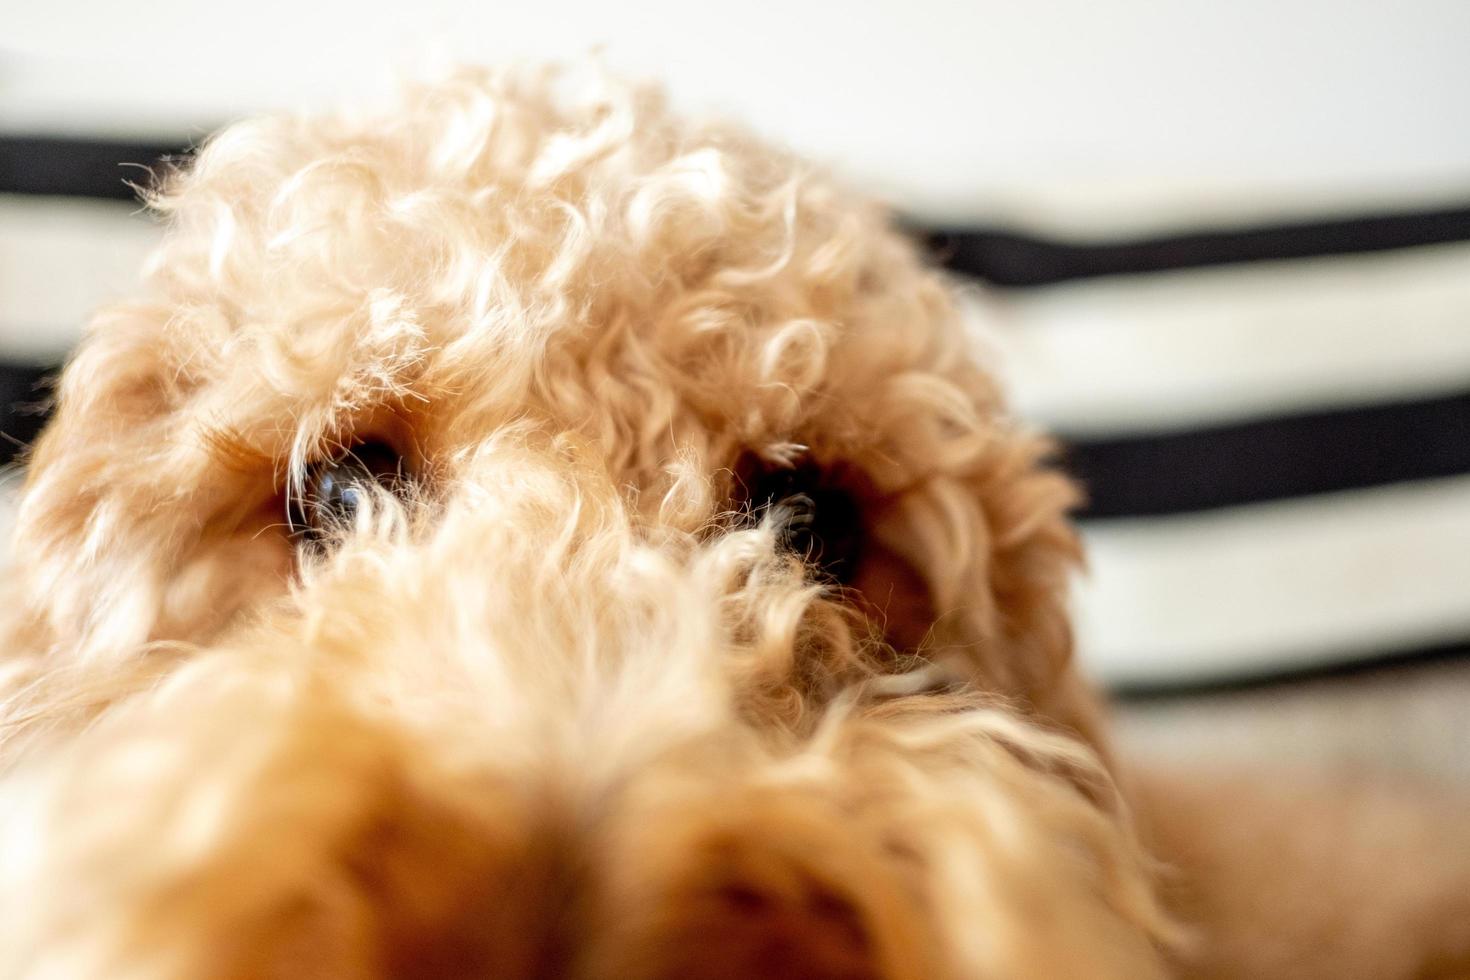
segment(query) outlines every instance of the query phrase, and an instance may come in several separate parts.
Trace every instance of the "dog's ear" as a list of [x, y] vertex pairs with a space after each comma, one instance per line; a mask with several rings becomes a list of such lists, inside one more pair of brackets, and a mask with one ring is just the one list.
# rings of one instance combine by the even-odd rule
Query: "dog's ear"
[[997, 408], [984, 425], [989, 430], [981, 448], [963, 462], [879, 503], [871, 516], [872, 556], [854, 583], [867, 602], [879, 610], [894, 645], [922, 653], [981, 688], [1014, 700], [1021, 708], [1082, 736], [1103, 750], [1098, 700], [1075, 669], [1068, 597], [1071, 579], [1082, 565], [1081, 545], [1067, 514], [1081, 498], [1073, 482], [1051, 465], [1052, 443], [1040, 436], [1020, 430]]
[[[156, 638], [192, 638], [187, 631], [158, 629], [178, 603], [178, 589], [198, 580], [197, 546], [208, 534], [212, 495], [237, 488], [244, 476], [224, 472], [192, 406], [198, 384], [187, 369], [187, 347], [170, 328], [179, 311], [165, 304], [125, 303], [99, 312], [59, 381], [54, 416], [34, 446], [18, 511], [5, 616], [5, 653], [49, 648], [77, 655], [100, 650], [125, 651]], [[251, 564], [250, 550], [236, 550], [235, 569]]]
[[1081, 568], [1082, 554], [1077, 534], [1067, 515], [1082, 499], [1074, 483], [1052, 465], [1053, 447], [1049, 440], [1030, 434], [1006, 431], [998, 438], [987, 463], [965, 481], [980, 503], [988, 550], [977, 556], [973, 584], [988, 591], [989, 613], [969, 627], [981, 642], [965, 645], [981, 674], [994, 675], [1038, 713], [1087, 738], [1098, 750], [1104, 750], [1099, 700], [1074, 665], [1074, 638], [1068, 597], [1072, 578]]
[[1078, 539], [1067, 515], [1082, 499], [1076, 485], [1053, 465], [1054, 445], [1012, 416], [997, 377], [994, 357], [960, 308], [951, 284], [936, 274], [918, 251], [887, 229], [874, 227], [862, 239], [853, 261], [852, 290], [836, 308], [846, 335], [829, 350], [822, 379], [831, 387], [808, 401], [817, 406], [806, 429], [797, 429], [794, 440], [811, 447], [811, 456], [855, 496], [863, 524], [862, 559], [845, 581], [895, 648], [944, 662], [975, 683], [1099, 743], [1096, 701], [1074, 669], [1068, 590], [1082, 559]]
[[[835, 486], [856, 504], [810, 515], [792, 542], [841, 585], [900, 656], [911, 652], [944, 663], [979, 686], [1096, 741], [1095, 703], [1073, 668], [1067, 592], [1082, 555], [1067, 513], [1081, 498], [1073, 483], [1049, 463], [1053, 446], [1010, 415], [990, 354], [961, 309], [951, 283], [936, 272], [915, 244], [895, 233], [881, 213], [843, 210], [843, 222], [825, 220], [819, 200], [807, 207], [809, 242], [798, 246], [822, 257], [823, 284], [795, 294], [808, 304], [793, 312], [832, 325], [827, 331], [809, 331], [799, 358], [773, 328], [748, 346], [759, 353], [762, 338], [771, 338], [765, 361], [787, 368], [779, 383], [752, 387], [741, 403], [775, 406], [778, 394], [800, 406], [791, 420], [772, 407], [764, 412], [766, 445], [747, 441], [742, 448], [779, 477], [774, 480], [734, 463], [737, 505], [781, 497], [790, 482], [813, 504]], [[848, 513], [860, 519], [860, 536], [841, 532]]]
[[[20, 502], [13, 548], [12, 584], [8, 615], [20, 617], [55, 645], [85, 623], [102, 618], [117, 579], [142, 571], [118, 564], [124, 527], [132, 518], [123, 511], [142, 475], [157, 467], [170, 405], [178, 396], [160, 352], [163, 311], [125, 305], [99, 313], [57, 384], [55, 413], [29, 454], [26, 485]], [[150, 548], [134, 554], [141, 560]]]

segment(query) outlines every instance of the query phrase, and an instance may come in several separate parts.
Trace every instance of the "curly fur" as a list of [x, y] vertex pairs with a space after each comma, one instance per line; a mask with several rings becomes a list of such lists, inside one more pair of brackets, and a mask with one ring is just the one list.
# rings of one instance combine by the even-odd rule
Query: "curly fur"
[[[735, 128], [675, 119], [657, 93], [594, 74], [462, 71], [377, 114], [252, 120], [224, 130], [152, 198], [171, 226], [138, 299], [100, 312], [60, 382], [57, 416], [36, 448], [20, 513], [0, 687], [0, 975], [54, 978], [481, 976], [914, 978], [1163, 977], [1202, 947], [1164, 905], [1089, 692], [1074, 673], [1063, 591], [1079, 550], [1064, 517], [1075, 491], [1041, 463], [1048, 444], [1014, 424], [964, 336], [946, 287], [876, 208]], [[835, 588], [782, 546], [779, 508], [754, 521], [740, 476], [751, 462], [819, 465], [857, 499], [870, 546], [850, 588]], [[302, 548], [285, 526], [312, 463], [370, 436], [393, 442], [418, 474], [413, 495], [381, 494], [326, 546]]]

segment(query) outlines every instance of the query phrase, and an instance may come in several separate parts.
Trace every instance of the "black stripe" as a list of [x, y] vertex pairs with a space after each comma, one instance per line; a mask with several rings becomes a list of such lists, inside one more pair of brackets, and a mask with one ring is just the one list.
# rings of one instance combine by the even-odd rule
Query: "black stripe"
[[[1263, 419], [1174, 433], [1066, 441], [1059, 464], [1078, 478], [1090, 498], [1078, 516], [1086, 520], [1159, 516], [1470, 473], [1470, 391], [1441, 397]], [[58, 367], [0, 363], [0, 462], [12, 460], [20, 444], [30, 443], [44, 422], [45, 381]]]
[[1277, 417], [1178, 432], [1065, 442], [1062, 465], [1080, 479], [1091, 500], [1080, 516], [1091, 518], [1138, 517], [1164, 515], [1470, 473], [1470, 390], [1446, 396]]
[[1080, 243], [1058, 241], [1005, 230], [971, 229], [938, 229], [928, 232], [927, 241], [939, 261], [950, 270], [1006, 287], [1039, 286], [1098, 276], [1147, 273], [1227, 264], [1364, 253], [1470, 240], [1470, 207], [1453, 207], [1408, 213], [1374, 214], [1237, 229], [1204, 230], [1182, 234]]
[[1245, 673], [1229, 672], [1185, 679], [1122, 682], [1109, 685], [1109, 692], [1113, 699], [1122, 703], [1141, 704], [1190, 698], [1283, 689], [1310, 683], [1346, 680], [1372, 675], [1409, 672], [1417, 668], [1455, 662], [1470, 662], [1470, 642], [1453, 642], [1424, 648], [1379, 653], [1312, 666], [1257, 670]]
[[138, 197], [131, 185], [148, 186], [162, 162], [188, 153], [187, 147], [171, 144], [134, 141], [115, 141], [49, 136], [0, 135], [0, 193], [62, 196], [131, 201]]
[[[1236, 263], [1361, 253], [1470, 240], [1470, 206], [1452, 206], [1415, 212], [1374, 214], [1169, 235], [1084, 242], [1056, 240], [1000, 228], [909, 226], [928, 241], [939, 260], [951, 270], [1004, 286], [1036, 286], [1095, 276], [1142, 273]], [[137, 196], [127, 183], [148, 184], [150, 167], [191, 153], [191, 141], [116, 141], [70, 137], [0, 134], [0, 192], [131, 200]]]
[[46, 421], [49, 407], [49, 382], [59, 370], [59, 366], [40, 366], [0, 362], [0, 464], [11, 462], [35, 439]]

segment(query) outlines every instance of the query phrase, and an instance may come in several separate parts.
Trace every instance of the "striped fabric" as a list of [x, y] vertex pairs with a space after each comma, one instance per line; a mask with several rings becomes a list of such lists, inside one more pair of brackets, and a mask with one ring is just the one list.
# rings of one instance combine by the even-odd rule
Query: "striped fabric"
[[[1168, 222], [1106, 236], [1106, 228], [936, 229], [930, 235], [936, 256], [955, 272], [979, 342], [993, 349], [1021, 414], [1062, 436], [1065, 464], [1088, 487], [1090, 503], [1080, 516], [1092, 564], [1075, 597], [1083, 659], [1093, 672], [1125, 694], [1238, 682], [1255, 677], [1328, 671], [1395, 658], [1456, 655], [1470, 647], [1470, 210], [1450, 199], [1364, 215], [1350, 210], [1224, 226], [1216, 218], [1191, 228], [1189, 210], [1173, 205]], [[24, 443], [39, 424], [37, 378], [64, 358], [89, 310], [127, 291], [159, 230], [136, 207], [123, 178], [145, 175], [118, 162], [151, 163], [171, 147], [0, 135], [0, 401], [13, 408], [0, 430]]]
[[1084, 658], [1116, 688], [1137, 693], [1339, 669], [1346, 665], [1459, 654], [1470, 642], [1470, 212], [1449, 205], [1432, 211], [1352, 217], [1205, 233], [1181, 231], [1117, 244], [1024, 242], [1020, 258], [993, 235], [985, 249], [955, 248], [950, 261], [966, 273], [1005, 285], [970, 297], [978, 332], [999, 350], [1020, 411], [1063, 437], [1067, 463], [1089, 489], [1092, 501], [1081, 517], [1093, 568], [1075, 594]]

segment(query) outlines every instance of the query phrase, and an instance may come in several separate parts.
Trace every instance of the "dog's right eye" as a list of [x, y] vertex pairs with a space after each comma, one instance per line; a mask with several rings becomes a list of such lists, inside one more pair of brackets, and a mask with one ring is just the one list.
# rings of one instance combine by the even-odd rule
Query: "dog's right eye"
[[377, 487], [399, 494], [406, 488], [407, 482], [403, 459], [392, 447], [381, 441], [370, 441], [358, 444], [339, 457], [314, 463], [307, 474], [302, 498], [292, 501], [290, 516], [293, 533], [315, 539], [335, 529], [350, 526], [369, 493]]

